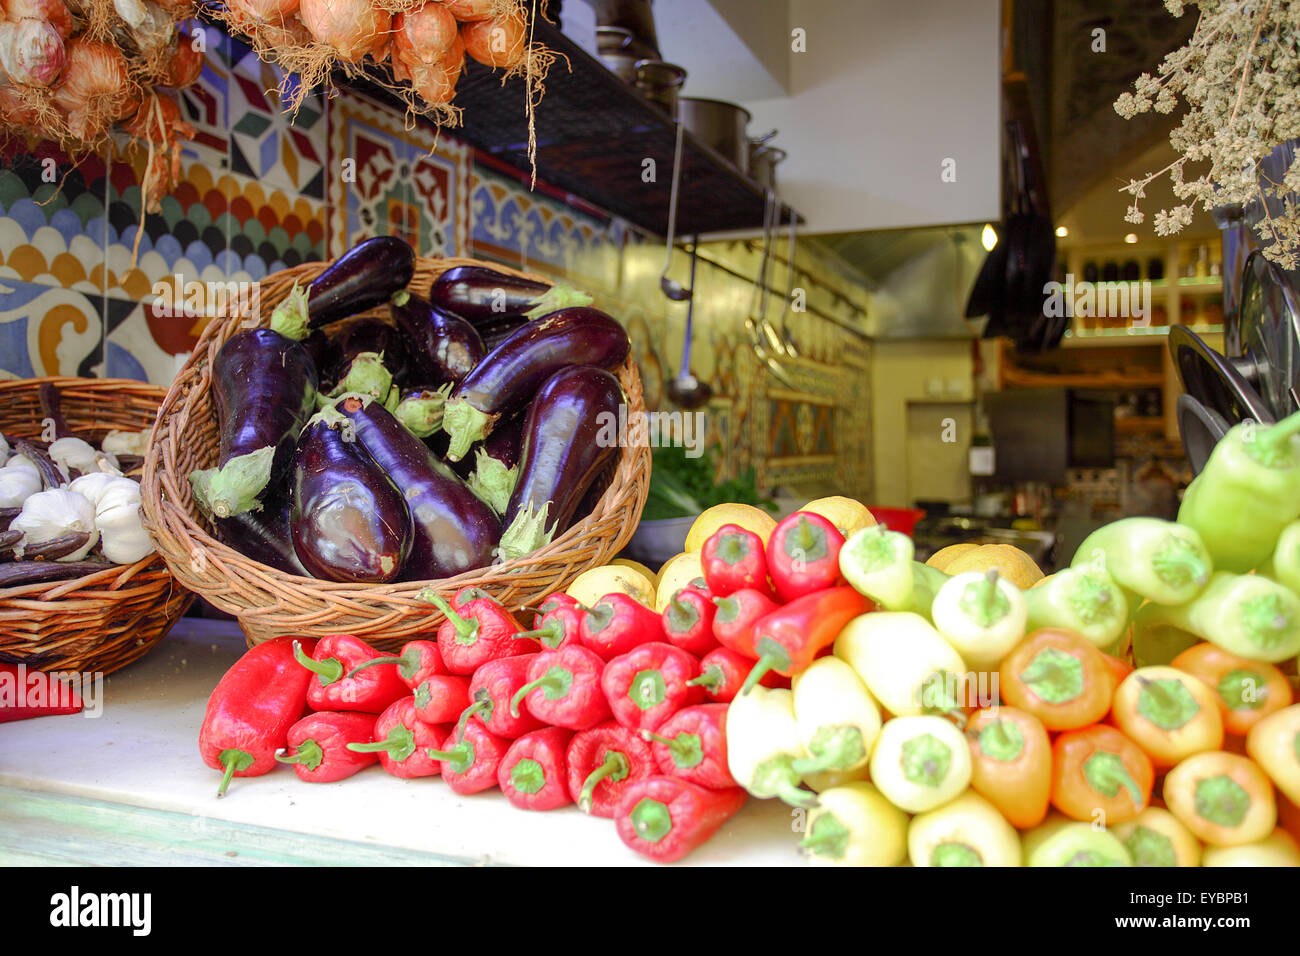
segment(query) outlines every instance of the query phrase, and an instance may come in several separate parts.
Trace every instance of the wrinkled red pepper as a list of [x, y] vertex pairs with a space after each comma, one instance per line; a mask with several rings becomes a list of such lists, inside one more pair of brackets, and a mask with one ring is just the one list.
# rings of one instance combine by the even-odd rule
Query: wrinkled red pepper
[[607, 663], [601, 678], [601, 686], [615, 720], [624, 726], [636, 729], [655, 729], [670, 716], [685, 707], [703, 701], [704, 695], [700, 688], [688, 684], [698, 673], [698, 660], [692, 655], [663, 641], [641, 645]]
[[521, 632], [513, 636], [517, 640], [535, 640], [544, 648], [551, 650], [570, 645], [580, 643], [581, 624], [587, 613], [583, 608], [575, 607], [558, 607], [540, 616], [533, 630]]
[[428, 676], [447, 674], [437, 643], [427, 640], [416, 640], [404, 644], [399, 655], [376, 657], [351, 670], [347, 676], [351, 678], [360, 672], [376, 666], [391, 664], [395, 665], [398, 676], [408, 689], [413, 690]]
[[567, 747], [573, 735], [571, 731], [564, 728], [549, 727], [525, 735], [514, 741], [502, 759], [497, 772], [497, 783], [509, 802], [520, 809], [543, 811], [559, 808], [573, 802], [568, 790], [566, 756]]
[[[699, 665], [700, 675], [687, 683], [702, 688], [708, 697], [717, 702], [728, 703], [736, 697], [754, 665], [754, 659], [725, 647], [720, 647], [702, 657]], [[789, 680], [774, 671], [769, 671], [761, 677], [760, 683], [766, 687], [789, 686]]]
[[752, 659], [758, 659], [753, 644], [753, 627], [757, 621], [778, 609], [780, 605], [763, 593], [754, 589], [742, 589], [724, 597], [714, 597], [713, 601], [717, 608], [713, 622], [713, 634], [721, 645]]
[[582, 621], [580, 639], [583, 645], [598, 654], [607, 661], [647, 642], [663, 640], [661, 616], [628, 595], [616, 592], [601, 597], [592, 607]]
[[609, 719], [611, 714], [601, 686], [601, 676], [606, 665], [596, 653], [580, 645], [568, 645], [557, 650], [544, 652], [533, 657], [527, 672], [528, 681], [516, 691], [510, 702], [512, 714], [517, 714], [522, 703], [535, 718], [544, 723], [574, 730], [585, 730]]
[[455, 723], [470, 704], [470, 679], [462, 676], [443, 674], [426, 677], [414, 690], [413, 696], [417, 718], [427, 723]]
[[741, 690], [742, 694], [759, 681], [769, 669], [788, 677], [804, 671], [823, 650], [830, 647], [843, 629], [850, 621], [875, 607], [871, 601], [851, 586], [830, 588], [800, 597], [757, 622], [753, 631], [755, 651], [761, 656]]
[[767, 542], [767, 566], [778, 596], [787, 603], [805, 595], [843, 583], [838, 558], [845, 539], [832, 522], [821, 515], [809, 512], [796, 512], [777, 524]]
[[[53, 686], [56, 682], [46, 673], [37, 678], [37, 687], [29, 687], [29, 673], [41, 673], [35, 668], [0, 662], [0, 685], [7, 683], [13, 690], [13, 703], [6, 699], [8, 695], [0, 694], [0, 723], [45, 716], [74, 714], [83, 710], [84, 704], [78, 690], [73, 684], [58, 680], [58, 687]], [[20, 699], [25, 702], [23, 706], [16, 704]]]
[[570, 795], [584, 812], [601, 817], [613, 817], [622, 791], [629, 783], [650, 775], [654, 770], [654, 760], [648, 744], [637, 732], [611, 721], [575, 734], [566, 754]]
[[726, 704], [714, 703], [688, 707], [679, 711], [663, 723], [657, 732], [642, 730], [642, 736], [651, 741], [651, 748], [659, 774], [677, 777], [710, 789], [725, 789], [738, 786], [728, 769], [725, 723], [728, 708]]
[[494, 734], [476, 722], [470, 722], [459, 735], [455, 729], [443, 739], [440, 749], [431, 749], [426, 752], [429, 758], [441, 761], [442, 776], [452, 791], [462, 795], [474, 794], [496, 786], [498, 768], [510, 745], [509, 741]]
[[575, 598], [564, 592], [553, 592], [542, 600], [538, 606], [538, 619], [546, 614], [561, 607], [578, 608], [582, 607], [581, 603]]
[[722, 526], [706, 540], [701, 553], [701, 562], [708, 590], [715, 596], [724, 597], [740, 589], [754, 589], [776, 598], [768, 579], [767, 559], [762, 539], [755, 533], [735, 524], [728, 524]]
[[469, 686], [470, 703], [458, 718], [458, 733], [462, 731], [471, 718], [475, 718], [494, 734], [507, 739], [514, 739], [541, 727], [543, 723], [527, 711], [511, 713], [511, 702], [515, 695], [528, 681], [529, 668], [538, 654], [524, 654], [489, 661], [476, 670]]
[[712, 837], [720, 827], [745, 804], [747, 796], [743, 789], [710, 790], [676, 777], [655, 776], [635, 781], [624, 789], [616, 811], [616, 823], [619, 836], [628, 847], [660, 863], [680, 860]]
[[[233, 776], [249, 777], [264, 774], [276, 767], [275, 753], [286, 745], [288, 729], [302, 717], [307, 701], [307, 691], [312, 675], [295, 661], [295, 640], [290, 637], [280, 637], [257, 645], [241, 656], [223, 676], [209, 697], [199, 735], [200, 754], [206, 765], [224, 773], [216, 796], [223, 797]], [[315, 649], [315, 641], [303, 638], [300, 643], [307, 654]]]
[[359, 666], [384, 655], [354, 636], [343, 634], [327, 636], [318, 641], [310, 654], [296, 644], [294, 648], [294, 655], [298, 663], [309, 672], [310, 681], [307, 692], [307, 703], [315, 711], [356, 711], [374, 714], [380, 714], [394, 702], [408, 695], [410, 690], [398, 675], [396, 666], [391, 664], [381, 665], [352, 676]]
[[427, 749], [440, 743], [447, 728], [443, 725], [425, 723], [416, 718], [413, 698], [408, 696], [394, 703], [377, 718], [373, 734], [375, 739], [369, 743], [349, 743], [346, 748], [356, 753], [378, 753], [382, 768], [391, 775], [407, 779], [437, 775], [440, 771], [437, 761], [428, 756]]
[[431, 589], [424, 589], [417, 597], [434, 605], [447, 618], [438, 628], [437, 642], [448, 673], [468, 676], [489, 661], [518, 654], [518, 647], [511, 638], [523, 630], [518, 622], [491, 596], [473, 597], [475, 590], [457, 592], [471, 598], [455, 607]]
[[377, 762], [380, 757], [375, 753], [358, 753], [347, 748], [350, 743], [368, 744], [374, 741], [375, 715], [357, 712], [323, 712], [308, 715], [293, 725], [287, 733], [287, 752], [277, 753], [277, 761], [291, 765], [299, 778], [308, 782], [331, 782], [347, 778]]
[[666, 640], [673, 645], [700, 657], [719, 646], [713, 632], [713, 620], [717, 609], [707, 593], [691, 586], [677, 590], [662, 613], [662, 626]]

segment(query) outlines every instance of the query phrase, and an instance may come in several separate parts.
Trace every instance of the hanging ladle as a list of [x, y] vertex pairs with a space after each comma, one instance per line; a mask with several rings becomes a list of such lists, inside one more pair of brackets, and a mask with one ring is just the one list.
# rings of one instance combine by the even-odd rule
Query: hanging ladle
[[[700, 407], [712, 397], [712, 389], [707, 383], [700, 380], [691, 372], [690, 359], [693, 337], [693, 297], [688, 300], [688, 308], [685, 325], [682, 357], [677, 376], [668, 383], [667, 390], [672, 401], [683, 409], [690, 410]], [[690, 273], [691, 293], [694, 289], [698, 244], [698, 234], [692, 244]]]
[[669, 299], [676, 301], [686, 301], [691, 299], [694, 290], [683, 288], [680, 283], [668, 277], [674, 250], [675, 222], [677, 209], [684, 127], [680, 122], [676, 124], [676, 138], [671, 179], [670, 204], [666, 243], [666, 257], [664, 267], [660, 277], [660, 288]]

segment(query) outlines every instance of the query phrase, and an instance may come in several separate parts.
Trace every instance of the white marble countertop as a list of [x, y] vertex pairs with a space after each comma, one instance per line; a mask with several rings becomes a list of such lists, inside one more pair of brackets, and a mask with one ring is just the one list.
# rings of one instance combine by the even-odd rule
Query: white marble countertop
[[[0, 788], [7, 788], [10, 808], [65, 797], [68, 808], [141, 808], [141, 820], [180, 821], [195, 833], [211, 835], [249, 833], [300, 834], [339, 842], [340, 863], [352, 862], [348, 846], [356, 847], [356, 862], [375, 862], [374, 850], [397, 851], [406, 864], [414, 853], [437, 862], [524, 864], [629, 865], [649, 862], [621, 844], [611, 820], [586, 816], [573, 806], [543, 813], [517, 810], [496, 790], [467, 797], [455, 795], [439, 778], [400, 780], [374, 766], [349, 779], [331, 784], [307, 784], [285, 766], [258, 778], [235, 778], [225, 799], [214, 798], [219, 775], [201, 763], [196, 741], [207, 698], [223, 672], [244, 650], [243, 636], [234, 624], [183, 618], [164, 641], [141, 661], [104, 679], [101, 716], [46, 717], [0, 725]], [[791, 809], [779, 802], [751, 800], [714, 838], [687, 858], [683, 864], [802, 865]], [[42, 812], [56, 823], [81, 812], [56, 806]], [[103, 863], [130, 862], [128, 853], [116, 861], [106, 843]]]

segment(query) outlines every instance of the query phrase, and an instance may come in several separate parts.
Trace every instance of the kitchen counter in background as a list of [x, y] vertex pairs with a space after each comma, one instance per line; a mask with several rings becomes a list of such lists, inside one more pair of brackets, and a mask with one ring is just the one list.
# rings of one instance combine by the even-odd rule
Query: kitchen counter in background
[[[402, 865], [513, 864], [632, 865], [649, 862], [622, 845], [611, 820], [589, 817], [572, 807], [541, 813], [513, 809], [499, 791], [459, 797], [437, 778], [400, 781], [374, 765], [351, 779], [329, 784], [305, 784], [287, 766], [257, 778], [235, 778], [224, 800], [213, 795], [221, 777], [201, 763], [196, 742], [207, 698], [222, 674], [244, 649], [243, 637], [235, 624], [186, 618], [145, 659], [104, 680], [102, 716], [92, 719], [77, 715], [39, 718], [0, 726], [0, 865]], [[799, 818], [782, 802], [752, 800], [715, 837], [683, 862], [699, 864], [788, 865], [802, 863], [791, 822]]]

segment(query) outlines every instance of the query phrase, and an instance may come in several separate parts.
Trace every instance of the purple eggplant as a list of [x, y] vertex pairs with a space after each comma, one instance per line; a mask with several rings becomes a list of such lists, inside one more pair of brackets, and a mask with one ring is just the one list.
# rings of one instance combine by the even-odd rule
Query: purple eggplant
[[432, 286], [430, 300], [437, 307], [460, 316], [481, 330], [494, 324], [503, 317], [535, 318], [562, 308], [590, 305], [591, 296], [565, 285], [551, 285], [507, 274], [483, 266], [458, 266], [445, 271]]
[[529, 409], [524, 428], [524, 444], [518, 478], [503, 516], [504, 530], [498, 550], [505, 560], [526, 556], [546, 544], [569, 527], [577, 508], [592, 484], [618, 453], [618, 411], [625, 398], [617, 378], [606, 370], [590, 366], [574, 366], [557, 371], [541, 386]]
[[310, 419], [299, 438], [290, 476], [290, 530], [296, 554], [308, 572], [320, 579], [361, 583], [386, 583], [398, 577], [410, 553], [414, 537], [410, 515], [403, 495], [357, 439], [352, 422], [329, 406]]
[[496, 514], [417, 438], [377, 402], [360, 396], [347, 396], [335, 408], [352, 422], [356, 440], [402, 491], [411, 519], [415, 539], [400, 580], [423, 580], [447, 577], [489, 565], [502, 528]]
[[454, 389], [444, 411], [443, 427], [451, 437], [447, 458], [455, 462], [463, 458], [473, 444], [489, 435], [499, 418], [525, 406], [549, 377], [568, 365], [588, 365], [606, 369], [618, 366], [629, 353], [630, 344], [626, 331], [608, 314], [590, 307], [573, 307], [554, 312], [518, 330], [484, 358]]
[[296, 338], [306, 330], [283, 322], [284, 314], [277, 314], [270, 329], [244, 329], [227, 340], [213, 364], [211, 375], [220, 435], [218, 467], [194, 472], [189, 477], [199, 503], [215, 517], [227, 517], [254, 508], [267, 489], [277, 487], [288, 469], [299, 433], [315, 408], [319, 373], [309, 353]]
[[475, 494], [490, 505], [497, 514], [504, 513], [517, 479], [527, 413], [524, 409], [502, 421], [486, 439], [473, 447], [470, 454], [452, 466]]
[[331, 344], [328, 372], [322, 367], [322, 391], [334, 388], [348, 372], [354, 359], [362, 353], [371, 352], [380, 354], [395, 383], [403, 385], [410, 379], [412, 368], [411, 357], [406, 338], [397, 328], [377, 318], [367, 318], [348, 325]]
[[310, 327], [317, 328], [362, 312], [386, 302], [392, 294], [406, 286], [414, 275], [414, 252], [408, 243], [396, 237], [381, 236], [361, 241], [326, 268], [309, 286], [306, 293], [290, 294], [295, 310], [302, 310], [305, 305], [305, 316]]
[[267, 496], [260, 508], [214, 520], [218, 538], [245, 556], [283, 572], [307, 577], [311, 576], [303, 566], [296, 553], [291, 535], [289, 515], [289, 495], [285, 492], [278, 491]]
[[405, 290], [394, 293], [389, 305], [391, 316], [413, 344], [414, 365], [419, 381], [428, 388], [433, 389], [460, 382], [486, 355], [482, 338], [470, 323], [460, 317], [438, 308]]

